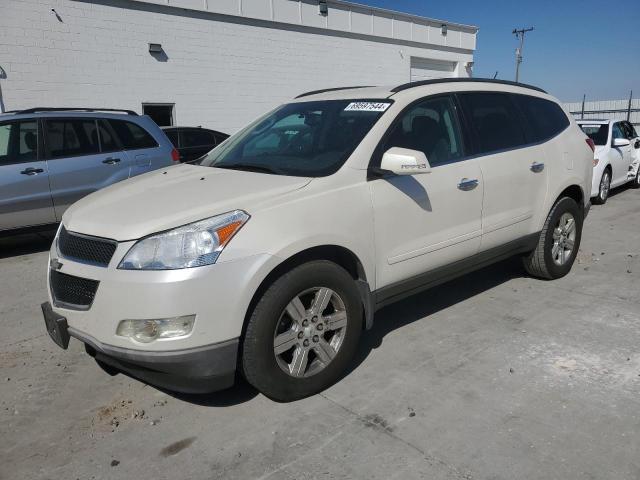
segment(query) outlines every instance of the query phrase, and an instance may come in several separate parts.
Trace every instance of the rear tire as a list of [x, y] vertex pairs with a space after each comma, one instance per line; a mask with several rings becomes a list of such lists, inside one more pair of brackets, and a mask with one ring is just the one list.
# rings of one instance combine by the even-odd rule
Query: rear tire
[[638, 189], [639, 187], [640, 189], [640, 166], [638, 166], [637, 172], [635, 178], [632, 180], [631, 184], [632, 188]]
[[594, 198], [593, 203], [601, 205], [605, 204], [608, 198], [611, 186], [611, 173], [609, 169], [610, 168], [606, 168], [602, 175], [599, 187], [598, 195]]
[[241, 360], [243, 373], [248, 382], [269, 398], [279, 401], [292, 401], [318, 393], [336, 382], [347, 368], [356, 350], [362, 329], [363, 307], [356, 284], [348, 272], [333, 262], [321, 260], [303, 264], [282, 275], [265, 292], [256, 305], [248, 322], [242, 345]]
[[562, 197], [554, 205], [548, 215], [541, 233], [535, 250], [523, 259], [525, 269], [532, 276], [544, 279], [555, 279], [563, 277], [570, 271], [575, 259], [580, 245], [583, 223], [583, 211], [573, 199], [568, 197]]

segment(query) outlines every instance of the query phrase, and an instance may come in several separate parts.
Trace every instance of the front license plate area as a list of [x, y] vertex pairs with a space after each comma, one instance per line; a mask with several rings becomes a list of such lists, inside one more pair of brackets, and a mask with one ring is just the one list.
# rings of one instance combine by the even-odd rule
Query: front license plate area
[[52, 340], [59, 346], [64, 349], [68, 348], [69, 341], [70, 337], [68, 331], [68, 326], [66, 318], [54, 312], [49, 302], [46, 302], [41, 305], [47, 331]]

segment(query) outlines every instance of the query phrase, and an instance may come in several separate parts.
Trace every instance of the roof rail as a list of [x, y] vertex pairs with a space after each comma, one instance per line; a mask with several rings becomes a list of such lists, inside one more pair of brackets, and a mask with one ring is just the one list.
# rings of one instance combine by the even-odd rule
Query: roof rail
[[548, 93], [546, 91], [540, 88], [526, 84], [510, 81], [493, 79], [475, 78], [442, 78], [440, 79], [434, 79], [407, 83], [394, 87], [391, 91], [395, 93], [411, 88], [420, 86], [444, 83], [462, 83], [466, 82], [487, 83], [499, 84], [515, 86], [530, 89], [544, 93]]
[[328, 92], [344, 90], [357, 89], [365, 88], [369, 88], [372, 86], [350, 86], [346, 87], [338, 87], [323, 89], [302, 93], [295, 97], [296, 99], [299, 98], [317, 94]]
[[138, 115], [135, 111], [123, 109], [101, 108], [84, 108], [80, 107], [76, 108], [66, 108], [44, 107], [38, 107], [34, 108], [25, 109], [20, 111], [16, 111], [17, 114], [25, 114], [43, 112], [68, 111], [79, 111], [94, 112], [94, 111], [101, 112], [99, 111], [108, 112], [120, 112], [125, 113], [129, 115], [138, 116]]

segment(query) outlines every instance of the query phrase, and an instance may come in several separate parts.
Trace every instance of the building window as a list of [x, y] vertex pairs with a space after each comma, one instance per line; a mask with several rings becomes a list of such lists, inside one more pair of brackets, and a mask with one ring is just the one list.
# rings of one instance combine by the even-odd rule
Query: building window
[[150, 103], [142, 103], [142, 111], [144, 115], [148, 115], [159, 126], [174, 126], [174, 104]]

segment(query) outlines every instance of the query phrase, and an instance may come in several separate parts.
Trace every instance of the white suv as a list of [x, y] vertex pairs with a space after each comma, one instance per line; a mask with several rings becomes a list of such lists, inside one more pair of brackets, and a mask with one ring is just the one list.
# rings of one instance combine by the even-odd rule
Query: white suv
[[48, 275], [49, 301], [42, 305], [47, 328], [54, 341], [66, 349], [70, 335], [86, 344], [86, 350], [109, 372], [124, 372], [150, 383], [184, 392], [204, 392], [229, 387], [239, 372], [262, 393], [276, 400], [292, 400], [319, 392], [340, 378], [355, 352], [362, 329], [370, 328], [379, 307], [506, 257], [521, 254], [528, 273], [551, 280], [569, 273], [579, 247], [583, 221], [589, 205], [593, 154], [586, 137], [553, 97], [536, 88], [501, 81], [428, 80], [389, 88], [342, 88], [308, 93], [262, 117], [211, 151], [199, 165], [182, 164], [126, 181], [90, 195], [67, 210], [51, 250]]
[[591, 196], [596, 204], [604, 204], [609, 196], [610, 189], [631, 182], [633, 187], [640, 188], [640, 138], [632, 124], [626, 121], [600, 120], [579, 120], [577, 123], [593, 142], [595, 148], [593, 164], [594, 168]]

